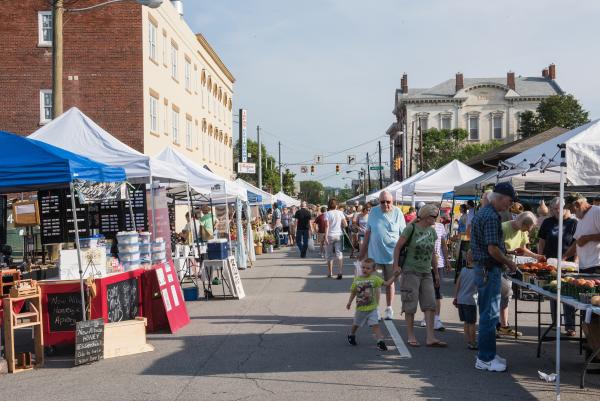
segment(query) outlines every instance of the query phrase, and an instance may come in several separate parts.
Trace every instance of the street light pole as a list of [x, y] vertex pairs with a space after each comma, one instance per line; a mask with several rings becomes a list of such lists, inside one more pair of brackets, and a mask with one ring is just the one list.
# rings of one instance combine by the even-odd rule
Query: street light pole
[[[110, 0], [88, 7], [77, 9], [69, 9], [65, 10], [64, 5], [64, 0], [52, 0], [52, 16], [53, 38], [52, 73], [52, 114], [54, 119], [63, 113], [63, 18], [64, 12], [83, 12], [88, 11], [111, 4], [121, 2], [134, 0]], [[159, 8], [164, 0], [135, 0], [139, 5], [146, 6], [152, 8]]]

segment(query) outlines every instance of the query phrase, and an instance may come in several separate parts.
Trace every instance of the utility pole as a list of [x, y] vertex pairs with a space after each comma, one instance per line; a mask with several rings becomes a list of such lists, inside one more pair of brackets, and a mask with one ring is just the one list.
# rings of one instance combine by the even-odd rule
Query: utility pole
[[367, 190], [369, 194], [371, 191], [371, 187], [370, 170], [370, 166], [369, 153], [366, 154], [367, 164]]
[[282, 193], [284, 193], [283, 186], [283, 175], [281, 163], [281, 143], [279, 140], [278, 144], [279, 162], [279, 167], [280, 185], [280, 189]]
[[257, 133], [258, 153], [258, 188], [262, 190], [262, 153], [260, 137], [260, 127], [261, 126], [257, 125]]
[[63, 113], [63, 26], [64, 0], [54, 0], [52, 10], [53, 40], [52, 75], [52, 113], [54, 119]]
[[382, 159], [381, 161], [382, 154], [381, 145], [381, 141], [378, 141], [378, 157], [379, 165], [378, 163], [379, 171], [379, 190], [383, 189], [382, 170]]

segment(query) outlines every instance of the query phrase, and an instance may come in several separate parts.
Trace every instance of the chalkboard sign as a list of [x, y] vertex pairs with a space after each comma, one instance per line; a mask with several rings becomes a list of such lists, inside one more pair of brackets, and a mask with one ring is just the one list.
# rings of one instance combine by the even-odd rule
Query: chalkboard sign
[[135, 319], [138, 314], [139, 306], [138, 279], [136, 278], [131, 279], [115, 283], [107, 286], [108, 322], [116, 322]]
[[76, 323], [75, 350], [75, 366], [98, 361], [103, 359], [104, 343], [104, 320], [102, 318], [94, 320], [82, 321]]
[[6, 244], [7, 240], [7, 197], [4, 195], [0, 195], [0, 244]]
[[75, 330], [76, 322], [82, 319], [81, 296], [77, 291], [72, 293], [68, 293], [48, 294], [47, 299], [48, 299], [47, 306], [48, 309], [50, 332], [71, 331]]
[[[74, 230], [70, 194], [68, 190], [60, 189], [61, 190], [38, 191], [38, 198], [40, 210], [40, 228], [42, 244], [74, 242]], [[88, 206], [79, 204], [79, 200], [76, 196], [76, 203], [79, 233], [81, 237], [88, 237], [90, 234], [90, 222], [95, 220], [89, 216]]]
[[[101, 203], [99, 209], [99, 231], [107, 238], [114, 239], [118, 231], [133, 231], [134, 228], [132, 223], [128, 199], [121, 201], [106, 201]], [[132, 208], [137, 230], [147, 231], [147, 206], [145, 184], [139, 184], [132, 187], [128, 186], [130, 196], [132, 204]]]

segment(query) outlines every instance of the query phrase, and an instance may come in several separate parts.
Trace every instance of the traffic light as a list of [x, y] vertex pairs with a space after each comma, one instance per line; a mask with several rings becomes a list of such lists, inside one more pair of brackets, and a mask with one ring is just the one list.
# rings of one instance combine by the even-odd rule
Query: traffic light
[[315, 172], [315, 166], [313, 165], [311, 165], [310, 169], [311, 175]]
[[394, 159], [394, 169], [397, 171], [401, 169], [401, 158], [398, 158]]
[[336, 166], [336, 175], [339, 175], [340, 173], [340, 166], [338, 163]]

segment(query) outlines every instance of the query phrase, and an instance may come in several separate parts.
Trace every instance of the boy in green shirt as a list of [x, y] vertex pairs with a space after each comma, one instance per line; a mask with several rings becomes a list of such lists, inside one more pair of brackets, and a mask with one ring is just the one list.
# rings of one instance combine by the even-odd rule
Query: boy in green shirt
[[362, 262], [362, 275], [355, 277], [351, 287], [351, 293], [346, 308], [350, 310], [354, 298], [356, 298], [356, 310], [353, 323], [350, 334], [348, 336], [348, 342], [352, 345], [357, 345], [356, 338], [356, 333], [359, 328], [367, 324], [372, 328], [377, 340], [377, 346], [381, 351], [386, 351], [387, 347], [383, 339], [384, 337], [379, 326], [379, 321], [378, 308], [381, 290], [380, 289], [384, 282], [382, 278], [375, 274], [375, 260], [368, 258]]

